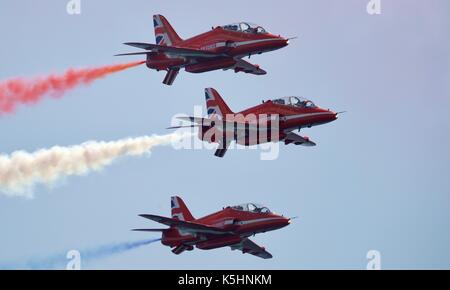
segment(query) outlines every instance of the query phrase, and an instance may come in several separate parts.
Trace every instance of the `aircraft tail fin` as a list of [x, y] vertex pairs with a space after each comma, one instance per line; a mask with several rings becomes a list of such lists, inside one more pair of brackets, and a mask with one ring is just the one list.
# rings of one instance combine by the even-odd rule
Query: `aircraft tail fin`
[[194, 218], [182, 199], [181, 198], [177, 196], [173, 196], [172, 198], [171, 196], [171, 214], [173, 219], [177, 219], [183, 221], [192, 221], [196, 219]]
[[228, 114], [234, 114], [225, 102], [217, 91], [213, 88], [206, 88], [205, 91], [205, 96], [208, 116], [211, 118], [214, 115], [224, 117]]
[[154, 15], [153, 17], [154, 27], [156, 42], [157, 45], [161, 45], [170, 46], [175, 45], [183, 40], [178, 36], [178, 35], [171, 25], [164, 16], [160, 15]]

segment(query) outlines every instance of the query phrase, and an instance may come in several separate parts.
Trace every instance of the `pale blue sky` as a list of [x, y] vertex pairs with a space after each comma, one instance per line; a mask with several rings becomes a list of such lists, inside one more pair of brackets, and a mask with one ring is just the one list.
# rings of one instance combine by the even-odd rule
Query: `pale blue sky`
[[193, 105], [204, 105], [203, 88], [214, 87], [221, 93], [232, 109], [241, 110], [269, 98], [287, 95], [304, 95], [323, 107], [349, 111], [336, 122], [303, 131], [319, 145], [313, 148], [282, 146], [277, 161], [260, 161], [258, 151], [229, 151], [224, 159], [215, 158], [212, 151], [176, 151], [169, 147], [155, 149], [151, 157], [123, 158], [99, 173], [64, 179], [53, 188], [37, 187], [35, 200], [0, 197], [0, 262], [47, 256], [73, 249], [83, 249], [108, 243], [157, 237], [153, 234], [129, 232], [131, 228], [160, 226], [136, 216], [141, 213], [169, 215], [171, 194], [181, 195], [194, 215], [199, 217], [228, 205], [251, 201], [262, 203], [287, 216], [300, 216], [290, 227], [253, 237], [255, 242], [266, 247], [275, 257], [270, 261], [232, 251], [228, 248], [211, 251], [195, 251], [176, 256], [166, 247], [155, 244], [90, 264], [90, 268], [186, 269], [209, 268], [248, 269], [365, 268], [367, 250], [375, 249], [381, 251], [383, 268], [450, 268], [450, 138], [448, 134], [450, 127], [450, 4], [447, 0], [417, 1], [382, 0], [382, 15], [368, 16], [365, 0], [331, 1], [229, 1], [221, 6], [212, 1], [130, 1], [82, 1], [82, 15], [69, 17], [65, 9], [66, 1], [8, 1], [0, 1], [0, 79], [60, 72], [68, 68], [126, 62], [137, 57], [113, 58], [116, 53], [134, 51], [120, 44], [127, 41], [154, 42], [152, 14], [164, 14], [183, 39], [207, 30], [214, 26], [242, 20], [259, 23], [272, 33], [299, 37], [286, 48], [250, 59], [269, 72], [264, 77], [220, 71], [196, 75], [181, 72], [173, 87], [161, 85], [164, 74], [141, 67], [111, 76], [90, 86], [74, 90], [59, 100], [47, 100], [35, 106], [19, 108], [16, 114], [0, 117], [0, 152], [9, 153], [19, 149], [30, 151], [55, 145], [73, 145], [89, 140], [109, 140], [155, 133], [164, 134], [173, 114], [192, 112]]

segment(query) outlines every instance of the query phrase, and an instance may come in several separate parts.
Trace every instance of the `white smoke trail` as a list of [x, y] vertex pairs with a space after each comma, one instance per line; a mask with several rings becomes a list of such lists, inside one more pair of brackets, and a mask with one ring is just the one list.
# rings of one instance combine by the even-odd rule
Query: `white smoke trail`
[[34, 185], [41, 183], [49, 185], [61, 178], [73, 175], [83, 175], [93, 171], [98, 171], [109, 165], [117, 158], [123, 156], [135, 156], [142, 155], [149, 152], [155, 146], [174, 144], [191, 135], [192, 134], [188, 134], [174, 133], [160, 136], [156, 135], [124, 139], [110, 142], [96, 141], [91, 141], [78, 145], [67, 147], [56, 146], [49, 149], [42, 149], [33, 153], [29, 153], [22, 151], [16, 151], [9, 155], [0, 155], [0, 192], [10, 196], [32, 198]]
[[[154, 243], [161, 240], [160, 237], [156, 239], [144, 240], [132, 242], [126, 242], [109, 244], [93, 248], [80, 251], [80, 261], [82, 265], [104, 258], [122, 253], [147, 245]], [[64, 269], [68, 261], [65, 253], [61, 253], [56, 255], [46, 257], [38, 259], [33, 259], [28, 261], [16, 263], [0, 264], [0, 270], [32, 269], [33, 270], [62, 269]]]

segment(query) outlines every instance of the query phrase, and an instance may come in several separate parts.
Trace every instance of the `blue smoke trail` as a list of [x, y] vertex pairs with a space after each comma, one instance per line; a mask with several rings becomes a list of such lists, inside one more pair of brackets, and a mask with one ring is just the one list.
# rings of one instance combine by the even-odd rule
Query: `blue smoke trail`
[[[132, 242], [125, 242], [119, 243], [100, 246], [92, 249], [87, 249], [80, 251], [81, 261], [81, 265], [103, 258], [132, 250], [161, 240], [159, 239], [144, 240]], [[51, 256], [46, 258], [29, 260], [29, 261], [23, 263], [7, 264], [0, 264], [0, 270], [27, 269], [39, 270], [46, 269], [65, 269], [66, 264], [70, 261], [66, 257], [67, 252], [62, 254]]]

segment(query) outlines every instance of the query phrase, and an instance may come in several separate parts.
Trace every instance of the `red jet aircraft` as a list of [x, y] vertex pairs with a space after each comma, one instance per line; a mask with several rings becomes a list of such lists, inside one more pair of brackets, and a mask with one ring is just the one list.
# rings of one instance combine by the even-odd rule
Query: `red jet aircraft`
[[297, 129], [307, 128], [331, 122], [337, 119], [338, 115], [343, 112], [336, 113], [328, 109], [322, 109], [315, 105], [312, 101], [299, 97], [292, 96], [278, 99], [265, 101], [261, 104], [235, 114], [227, 105], [216, 90], [212, 88], [206, 88], [205, 92], [207, 111], [209, 118], [189, 117], [179, 117], [178, 119], [194, 123], [189, 126], [178, 126], [167, 128], [172, 129], [191, 127], [199, 127], [198, 134], [199, 139], [211, 143], [218, 143], [219, 147], [215, 153], [216, 157], [223, 157], [232, 141], [236, 141], [239, 145], [250, 146], [270, 142], [284, 141], [286, 145], [292, 143], [296, 145], [311, 146], [317, 145], [307, 137], [303, 137], [292, 132]]
[[198, 219], [194, 218], [180, 197], [175, 196], [171, 198], [171, 208], [172, 218], [146, 214], [139, 215], [170, 227], [166, 229], [135, 229], [135, 231], [156, 232], [162, 232], [161, 244], [171, 247], [173, 253], [180, 254], [186, 250], [191, 251], [195, 248], [206, 250], [230, 246], [232, 250], [240, 250], [244, 253], [248, 253], [266, 259], [272, 258], [272, 255], [263, 248], [251, 241], [249, 237], [258, 233], [262, 233], [282, 228], [290, 224], [291, 219], [271, 212], [267, 207], [251, 203], [235, 206], [231, 206], [227, 207], [222, 210]]
[[243, 57], [275, 50], [287, 46], [290, 40], [288, 39], [268, 33], [265, 29], [260, 26], [244, 22], [216, 27], [210, 31], [185, 40], [180, 38], [165, 17], [161, 15], [153, 15], [156, 44], [140, 43], [124, 43], [127, 45], [147, 50], [143, 52], [127, 53], [119, 55], [136, 55], [147, 54], [146, 66], [151, 69], [168, 71], [163, 83], [167, 85], [172, 85], [181, 68], [190, 73], [201, 73], [221, 69], [225, 70], [232, 69], [236, 72], [243, 72], [258, 75], [263, 75], [267, 73], [256, 65], [252, 64], [242, 59]]

